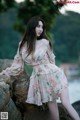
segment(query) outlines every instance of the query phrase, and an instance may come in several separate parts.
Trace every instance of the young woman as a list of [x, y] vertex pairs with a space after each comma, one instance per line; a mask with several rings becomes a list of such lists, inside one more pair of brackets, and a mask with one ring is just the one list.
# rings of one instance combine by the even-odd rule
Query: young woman
[[14, 60], [11, 66], [12, 67], [7, 68], [0, 73], [0, 75], [5, 74], [7, 77], [14, 76], [21, 74], [24, 70], [24, 62], [29, 65], [32, 66], [33, 70], [31, 75], [30, 77], [30, 81], [28, 93], [27, 97], [25, 102], [31, 104], [35, 104], [39, 106], [40, 106], [44, 103], [47, 103], [48, 106], [53, 120], [59, 120], [59, 115], [58, 108], [56, 100], [59, 96], [60, 98], [62, 103], [70, 115], [73, 119], [74, 120], [80, 120], [79, 116], [75, 110], [70, 103], [68, 89], [68, 83], [65, 75], [62, 69], [59, 68], [55, 63], [55, 56], [52, 50], [52, 45], [51, 43], [46, 36], [45, 25], [44, 21], [39, 17], [34, 17], [28, 22], [27, 27], [24, 36], [22, 40], [19, 44], [17, 53], [14, 58]]

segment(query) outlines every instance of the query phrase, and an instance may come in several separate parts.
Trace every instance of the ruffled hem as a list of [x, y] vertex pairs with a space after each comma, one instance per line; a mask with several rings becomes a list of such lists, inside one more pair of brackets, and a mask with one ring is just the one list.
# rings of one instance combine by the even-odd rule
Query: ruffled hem
[[38, 75], [36, 74], [33, 78], [31, 75], [30, 82], [28, 93], [26, 102], [31, 104], [35, 104], [39, 106], [42, 105], [42, 104], [47, 102], [56, 100], [60, 95], [64, 88], [65, 89], [67, 86], [68, 88], [68, 84], [65, 74], [64, 76], [64, 72], [61, 70], [57, 70], [57, 71], [52, 73], [46, 74], [38, 74]]
[[54, 98], [46, 100], [48, 99], [44, 98], [46, 99], [40, 102], [41, 101], [38, 102], [34, 101], [33, 102], [31, 98], [31, 100], [29, 99], [28, 101], [28, 98], [25, 102], [29, 104], [33, 104], [39, 106], [43, 106], [41, 105], [45, 104], [49, 102], [53, 102], [57, 100], [60, 96], [60, 95], [64, 89], [65, 89], [69, 86], [68, 85], [67, 83], [64, 87], [59, 90], [59, 93], [54, 95]]

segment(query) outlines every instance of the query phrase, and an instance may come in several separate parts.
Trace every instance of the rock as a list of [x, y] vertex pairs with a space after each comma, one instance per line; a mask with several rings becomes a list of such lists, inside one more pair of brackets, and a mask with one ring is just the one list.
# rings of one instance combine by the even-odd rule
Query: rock
[[12, 60], [8, 59], [0, 59], [0, 73], [3, 69], [7, 69], [5, 68], [10, 67], [13, 60], [11, 59]]
[[8, 112], [8, 120], [22, 120], [22, 116], [20, 112], [17, 108], [10, 96], [9, 87], [9, 85], [3, 82], [0, 82], [0, 97], [1, 95], [0, 100], [0, 112]]
[[78, 113], [80, 117], [80, 100], [75, 102], [72, 104], [72, 105]]
[[9, 85], [3, 82], [0, 82], [0, 97], [1, 95], [0, 100], [0, 112], [2, 110], [9, 101], [10, 99], [9, 86]]
[[19, 76], [17, 77], [19, 78], [14, 78], [12, 79], [16, 79], [13, 83], [11, 88], [11, 92], [12, 98], [16, 104], [17, 106], [22, 112], [25, 111], [24, 104], [26, 104], [25, 101], [27, 98], [28, 89], [29, 85], [29, 77], [25, 74], [27, 73], [23, 72], [25, 73]]
[[3, 81], [6, 83], [10, 84], [11, 83], [10, 78], [10, 77], [4, 74], [5, 75], [0, 75], [0, 82], [4, 82]]
[[11, 100], [11, 97], [9, 101], [1, 111], [2, 112], [8, 112], [8, 120], [22, 120], [22, 115], [18, 109], [17, 108], [12, 99]]

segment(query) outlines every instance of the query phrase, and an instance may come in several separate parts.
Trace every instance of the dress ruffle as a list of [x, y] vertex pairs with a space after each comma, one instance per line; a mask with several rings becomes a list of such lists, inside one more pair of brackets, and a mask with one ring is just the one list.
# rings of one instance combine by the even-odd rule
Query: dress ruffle
[[64, 74], [63, 70], [59, 68], [58, 68], [54, 71], [52, 71], [46, 74], [41, 74], [40, 72], [38, 73], [39, 72], [32, 73], [31, 77], [30, 78], [30, 84], [28, 92], [28, 94], [26, 102], [28, 103], [35, 104], [39, 106], [43, 104], [44, 103], [48, 102], [49, 101], [53, 101], [57, 99], [64, 88], [66, 88], [68, 85], [66, 77]]

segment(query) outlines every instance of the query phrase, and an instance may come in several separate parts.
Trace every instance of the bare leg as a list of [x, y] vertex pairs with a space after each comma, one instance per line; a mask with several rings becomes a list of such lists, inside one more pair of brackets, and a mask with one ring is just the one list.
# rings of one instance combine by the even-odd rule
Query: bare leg
[[68, 88], [67, 88], [65, 89], [64, 89], [60, 95], [60, 98], [63, 105], [65, 107], [69, 114], [73, 119], [74, 120], [80, 120], [80, 118], [78, 114], [70, 103], [69, 96]]
[[49, 102], [47, 103], [51, 114], [52, 120], [59, 120], [59, 116], [58, 107], [56, 101], [54, 102]]

